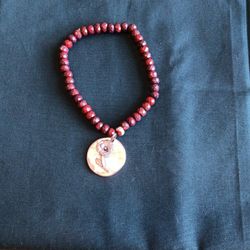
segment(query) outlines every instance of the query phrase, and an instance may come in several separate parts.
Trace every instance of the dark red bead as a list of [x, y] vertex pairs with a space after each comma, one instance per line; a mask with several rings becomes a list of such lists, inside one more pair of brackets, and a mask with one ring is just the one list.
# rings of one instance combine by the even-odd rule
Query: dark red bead
[[70, 91], [70, 95], [73, 96], [75, 96], [79, 94], [79, 91], [76, 89], [74, 89]]
[[159, 84], [160, 81], [159, 78], [155, 77], [157, 78], [152, 78], [151, 81], [152, 84]]
[[137, 123], [138, 122], [141, 120], [141, 115], [140, 114], [136, 112], [136, 113], [133, 114], [133, 116]]
[[87, 106], [87, 104], [86, 100], [82, 100], [78, 102], [78, 107], [81, 108], [83, 108], [86, 104]]
[[79, 94], [75, 96], [74, 97], [75, 102], [77, 102], [77, 103], [81, 101], [82, 99], [83, 101], [83, 97]]
[[73, 84], [74, 83], [74, 79], [71, 77], [67, 77], [65, 81], [67, 85], [68, 84]]
[[72, 71], [65, 71], [64, 74], [65, 77], [72, 77], [73, 75]]
[[72, 48], [73, 44], [72, 41], [68, 40], [65, 40], [64, 43], [67, 48]]
[[101, 24], [101, 28], [102, 32], [105, 32], [103, 33], [107, 32], [108, 24], [105, 22]]
[[109, 33], [113, 33], [114, 31], [114, 25], [110, 23], [109, 25], [108, 23], [108, 31]]
[[125, 22], [121, 24], [122, 31], [127, 31], [128, 27], [128, 24]]
[[[143, 58], [146, 60], [150, 58], [151, 58], [151, 53], [149, 52], [147, 52], [143, 54]], [[151, 65], [150, 64], [150, 66], [151, 66]]]
[[68, 84], [67, 86], [66, 84], [66, 89], [69, 90], [75, 89], [75, 85], [73, 84]]
[[73, 35], [71, 34], [69, 37], [70, 40], [74, 43], [78, 42], [77, 41], [77, 38]]
[[115, 28], [115, 32], [120, 33], [122, 29], [121, 26], [121, 24], [120, 23], [116, 23], [114, 27]]
[[144, 102], [142, 105], [143, 108], [147, 111], [149, 111], [151, 109], [151, 105], [147, 102]]
[[98, 122], [95, 127], [96, 127], [97, 130], [100, 130], [103, 126], [104, 125], [103, 122]]
[[60, 68], [60, 70], [64, 72], [65, 71], [69, 71], [70, 69], [68, 65], [62, 65]]
[[88, 120], [93, 119], [91, 118], [95, 117], [95, 113], [92, 109], [91, 111], [87, 112], [86, 115], [85, 115]]
[[108, 130], [108, 136], [111, 137], [115, 135], [116, 133], [115, 129], [111, 128]]
[[88, 30], [86, 26], [82, 26], [81, 28], [81, 32], [83, 36], [87, 36], [88, 34]]
[[152, 107], [155, 103], [155, 99], [152, 97], [150, 96], [146, 98], [146, 102], [148, 102]]
[[96, 116], [92, 118], [91, 122], [94, 126], [95, 125], [99, 122], [100, 122], [100, 118]]
[[134, 38], [135, 42], [139, 42], [139, 41], [143, 40], [143, 36], [139, 34], [140, 35], [136, 35]]
[[68, 53], [66, 52], [61, 52], [60, 54], [60, 58], [62, 58], [67, 59], [68, 57]]
[[69, 51], [69, 49], [64, 45], [63, 44], [60, 48], [60, 52], [61, 51], [68, 53]]
[[89, 25], [87, 26], [88, 34], [94, 34], [95, 32], [94, 26], [93, 25]]
[[92, 110], [91, 106], [87, 104], [88, 105], [86, 105], [82, 108], [82, 112], [85, 114]]
[[137, 29], [137, 26], [134, 24], [130, 24], [128, 27], [128, 31], [132, 32], [133, 30]]
[[136, 29], [132, 31], [131, 34], [131, 35], [135, 37], [135, 36], [140, 35], [140, 34], [139, 30]]
[[145, 62], [147, 66], [155, 64], [154, 63], [154, 62], [152, 58], [150, 58], [145, 61]]
[[156, 68], [155, 65], [149, 65], [148, 67], [147, 65], [147, 70], [150, 71], [155, 71]]
[[63, 58], [60, 60], [60, 64], [63, 65], [69, 65], [69, 60], [65, 58]]
[[136, 121], [133, 117], [129, 117], [128, 116], [127, 121], [131, 127], [135, 126], [136, 122]]
[[129, 129], [130, 126], [129, 126], [128, 122], [124, 121], [124, 123], [123, 121], [121, 125], [122, 127], [125, 131]]
[[160, 98], [159, 97], [159, 92], [154, 91], [154, 92], [151, 93], [152, 97], [154, 97], [156, 99]]
[[77, 39], [80, 40], [82, 38], [82, 34], [80, 29], [76, 29], [78, 30], [75, 30], [74, 34]]
[[142, 47], [147, 45], [146, 41], [144, 40], [140, 41], [136, 44], [140, 47]]
[[151, 71], [149, 72], [148, 73], [148, 77], [152, 79], [152, 78], [156, 78], [157, 76], [157, 72], [155, 71]]
[[140, 53], [144, 53], [149, 52], [149, 50], [148, 46], [144, 46], [140, 48]]
[[159, 86], [158, 84], [154, 84], [150, 86], [152, 87], [151, 88], [153, 92], [159, 92], [160, 87]]
[[98, 23], [96, 23], [94, 27], [95, 31], [97, 34], [101, 33], [102, 29], [101, 31], [101, 25]]
[[141, 107], [137, 109], [137, 111], [140, 115], [144, 117], [144, 115], [145, 117], [147, 113], [145, 109]]
[[115, 129], [118, 136], [123, 136], [125, 133], [125, 131], [122, 126], [120, 126]]
[[106, 134], [108, 131], [110, 127], [108, 124], [104, 124], [101, 130], [102, 132], [102, 133]]

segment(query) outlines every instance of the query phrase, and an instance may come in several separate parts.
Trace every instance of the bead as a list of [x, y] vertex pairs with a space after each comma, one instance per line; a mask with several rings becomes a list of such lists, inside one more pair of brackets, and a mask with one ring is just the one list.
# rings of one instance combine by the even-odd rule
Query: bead
[[69, 65], [69, 60], [65, 58], [63, 58], [60, 60], [60, 64], [63, 65]]
[[60, 52], [61, 51], [68, 53], [69, 51], [69, 49], [64, 45], [63, 44], [60, 48]]
[[75, 30], [74, 35], [79, 41], [82, 37], [82, 34], [80, 29], [76, 29], [78, 30]]
[[87, 26], [88, 34], [94, 34], [95, 32], [94, 26], [93, 25], [89, 25]]
[[151, 81], [152, 84], [159, 84], [160, 81], [158, 77], [154, 78], [152, 78]]
[[92, 118], [91, 122], [94, 126], [95, 125], [99, 122], [100, 122], [100, 118], [96, 116]]
[[116, 133], [115, 129], [111, 128], [108, 130], [108, 136], [111, 137], [115, 135]]
[[139, 34], [134, 37], [135, 42], [138, 42], [143, 40], [143, 36]]
[[120, 33], [122, 29], [121, 28], [121, 24], [120, 23], [116, 23], [114, 27], [115, 28], [115, 32]]
[[73, 75], [72, 71], [65, 71], [64, 74], [65, 77], [72, 77]]
[[128, 27], [128, 31], [131, 32], [136, 29], [137, 29], [137, 26], [134, 24], [130, 24]]
[[69, 71], [65, 71], [64, 74], [64, 75], [66, 78], [70, 77], [74, 76], [73, 75], [72, 71], [68, 70]]
[[155, 71], [150, 71], [148, 74], [148, 76], [150, 79], [158, 77], [157, 76], [157, 72]]
[[126, 121], [122, 122], [121, 127], [122, 125], [122, 127], [125, 131], [129, 129], [130, 126], [129, 125]]
[[140, 53], [143, 53], [141, 54], [148, 52], [149, 52], [149, 50], [148, 46], [144, 46], [140, 48]]
[[65, 81], [67, 85], [68, 84], [73, 84], [74, 83], [74, 79], [71, 77], [67, 77]]
[[86, 100], [80, 100], [82, 101], [78, 102], [78, 107], [81, 108], [83, 108], [86, 104], [87, 106], [87, 104]]
[[146, 110], [142, 107], [141, 107], [137, 109], [137, 111], [140, 115], [144, 117], [144, 115], [145, 117], [147, 113]]
[[150, 96], [146, 98], [146, 102], [148, 102], [152, 107], [155, 103], [155, 99], [152, 97]]
[[82, 109], [82, 113], [86, 114], [87, 113], [92, 110], [91, 106], [87, 104], [88, 105], [85, 105]]
[[136, 122], [140, 121], [141, 119], [141, 115], [138, 113], [134, 113], [133, 116]]
[[77, 38], [73, 35], [71, 34], [69, 37], [70, 40], [74, 43], [78, 42], [77, 41]]
[[105, 22], [101, 24], [101, 28], [102, 32], [105, 32], [103, 33], [107, 32], [108, 24]]
[[113, 33], [114, 31], [114, 25], [110, 23], [108, 25], [108, 31], [109, 33]]
[[67, 48], [72, 48], [73, 44], [72, 41], [68, 40], [65, 40], [64, 43]]
[[62, 65], [60, 68], [61, 71], [69, 71], [70, 69], [68, 65]]
[[[147, 52], [143, 54], [143, 58], [146, 60], [150, 58], [151, 58], [151, 53], [149, 52]], [[151, 66], [153, 65], [148, 65]]]
[[135, 126], [136, 122], [136, 120], [132, 117], [131, 116], [127, 118], [127, 121], [131, 127]]
[[133, 36], [140, 35], [140, 34], [139, 30], [136, 29], [132, 31], [131, 34]]
[[149, 111], [151, 109], [151, 105], [147, 102], [144, 102], [142, 105], [143, 108], [147, 111]]
[[125, 133], [125, 129], [124, 131], [123, 127], [120, 126], [116, 128], [116, 132], [118, 136], [123, 136]]
[[97, 34], [101, 33], [102, 29], [101, 31], [101, 25], [98, 23], [96, 23], [94, 27], [95, 31]]
[[125, 22], [121, 24], [122, 31], [127, 31], [128, 27], [128, 24]]
[[68, 53], [66, 52], [61, 52], [60, 54], [60, 58], [63, 59], [67, 59], [68, 57]]
[[75, 96], [79, 94], [79, 91], [76, 89], [72, 89], [70, 92], [71, 97], [72, 96]]
[[154, 97], [156, 99], [160, 98], [159, 97], [159, 92], [154, 91], [154, 92], [151, 93], [152, 97]]
[[83, 100], [83, 97], [79, 94], [75, 96], [74, 97], [75, 102], [77, 102], [77, 103]]
[[95, 117], [96, 114], [95, 113], [92, 109], [91, 111], [87, 112], [86, 115], [85, 115], [88, 120], [93, 119], [91, 118]]
[[108, 131], [110, 127], [108, 124], [104, 124], [101, 130], [102, 132], [102, 133], [106, 134]]
[[152, 58], [150, 58], [145, 61], [145, 62], [147, 66], [155, 64], [154, 63], [154, 62]]
[[153, 92], [159, 92], [160, 87], [159, 86], [158, 84], [154, 84], [150, 86], [152, 87], [151, 88]]
[[82, 26], [81, 28], [81, 32], [83, 36], [87, 36], [88, 35], [88, 31], [86, 26]]
[[149, 65], [148, 67], [147, 65], [147, 70], [150, 71], [155, 71], [156, 68], [155, 65]]
[[96, 127], [97, 130], [100, 130], [103, 126], [104, 124], [102, 122], [98, 122], [95, 127]]
[[69, 90], [75, 89], [75, 85], [73, 84], [68, 84], [67, 86], [66, 84], [66, 89]]
[[140, 47], [142, 47], [147, 45], [146, 41], [144, 40], [140, 41], [136, 44]]

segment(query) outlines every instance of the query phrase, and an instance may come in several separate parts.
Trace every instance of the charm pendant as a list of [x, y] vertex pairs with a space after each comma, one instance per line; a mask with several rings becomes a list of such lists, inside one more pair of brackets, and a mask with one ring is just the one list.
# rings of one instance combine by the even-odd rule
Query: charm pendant
[[87, 162], [90, 169], [96, 174], [100, 176], [106, 177], [111, 176], [117, 173], [124, 166], [126, 159], [126, 153], [125, 149], [121, 143], [116, 139], [108, 137], [104, 138], [101, 138], [92, 143], [89, 148], [87, 154]]

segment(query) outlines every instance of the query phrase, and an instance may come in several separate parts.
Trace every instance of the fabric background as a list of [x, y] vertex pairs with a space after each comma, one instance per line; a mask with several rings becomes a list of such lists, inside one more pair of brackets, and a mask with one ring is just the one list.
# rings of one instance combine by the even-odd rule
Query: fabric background
[[[122, 1], [104, 0], [64, 0], [58, 1], [0, 0], [0, 85], [0, 246], [4, 249], [14, 247], [37, 249], [214, 249], [250, 249], [250, 102], [249, 59], [247, 29], [247, 1], [243, 0], [149, 0]], [[161, 96], [157, 104], [143, 121], [129, 131], [121, 140], [127, 151], [127, 163], [121, 172], [112, 178], [101, 178], [89, 172], [85, 159], [86, 150], [93, 141], [102, 136], [87, 123], [64, 89], [63, 80], [58, 69], [58, 49], [65, 36], [82, 25], [103, 21], [136, 23], [151, 49], [161, 81]], [[77, 86], [103, 119], [115, 125], [137, 107], [146, 95], [147, 80], [143, 65], [133, 43], [123, 35], [102, 35], [84, 39], [75, 46], [70, 55]]]

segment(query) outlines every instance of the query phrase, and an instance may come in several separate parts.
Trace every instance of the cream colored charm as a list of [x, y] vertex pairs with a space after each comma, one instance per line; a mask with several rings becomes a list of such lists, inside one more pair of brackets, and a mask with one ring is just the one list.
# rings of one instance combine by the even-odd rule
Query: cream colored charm
[[88, 150], [87, 155], [87, 162], [89, 166], [90, 169], [96, 174], [100, 176], [106, 177], [111, 176], [115, 174], [124, 166], [126, 159], [126, 153], [125, 149], [121, 143], [116, 139], [113, 139], [109, 137], [105, 137], [107, 138], [102, 138], [97, 140], [91, 144]]

